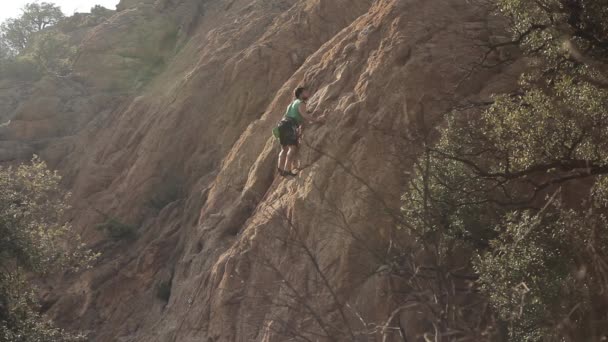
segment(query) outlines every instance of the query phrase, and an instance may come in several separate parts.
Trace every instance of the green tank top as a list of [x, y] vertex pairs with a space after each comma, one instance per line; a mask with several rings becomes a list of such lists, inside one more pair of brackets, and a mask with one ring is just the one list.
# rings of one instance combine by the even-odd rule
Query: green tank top
[[291, 103], [288, 107], [286, 112], [285, 117], [293, 119], [299, 124], [303, 123], [303, 118], [299, 112], [299, 108], [303, 100], [297, 99]]

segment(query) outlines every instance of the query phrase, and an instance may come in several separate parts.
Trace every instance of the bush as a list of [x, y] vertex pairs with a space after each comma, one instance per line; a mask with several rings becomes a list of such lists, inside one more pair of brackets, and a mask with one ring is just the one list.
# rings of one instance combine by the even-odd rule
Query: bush
[[39, 69], [47, 73], [65, 76], [71, 72], [73, 61], [76, 55], [76, 48], [70, 45], [68, 36], [58, 31], [52, 30], [48, 30], [35, 35], [27, 49], [27, 56], [30, 56], [35, 62]]
[[180, 184], [175, 181], [171, 180], [165, 182], [160, 186], [156, 195], [151, 199], [147, 203], [148, 206], [156, 210], [162, 210], [164, 207], [180, 198], [182, 193], [182, 188]]
[[35, 289], [28, 280], [34, 275], [43, 275], [60, 270], [86, 268], [97, 256], [84, 247], [80, 238], [62, 218], [64, 212], [68, 209], [67, 202], [69, 194], [62, 191], [59, 185], [60, 179], [58, 174], [47, 169], [46, 165], [35, 156], [31, 163], [13, 168], [0, 168], [0, 270], [0, 341], [80, 341], [82, 337], [71, 335], [57, 329], [37, 313], [37, 305]]
[[169, 281], [162, 281], [157, 284], [156, 289], [156, 296], [163, 301], [167, 303], [170, 298], [171, 294], [172, 280], [167, 280]]
[[30, 58], [26, 57], [17, 57], [0, 61], [0, 78], [4, 78], [16, 80], [27, 81], [36, 81], [40, 79], [43, 74], [40, 69], [38, 64]]
[[101, 19], [106, 19], [112, 16], [115, 12], [115, 11], [106, 8], [100, 5], [95, 5], [95, 6], [91, 8], [90, 12], [93, 17]]
[[37, 313], [38, 309], [37, 301], [34, 294], [31, 290], [31, 285], [25, 279], [24, 274], [8, 273], [0, 273], [0, 341], [7, 342], [14, 342], [18, 341], [31, 342], [37, 341], [48, 342], [75, 342], [86, 341], [85, 336], [77, 334], [71, 334], [61, 329], [56, 328]]
[[105, 222], [97, 225], [96, 228], [104, 231], [115, 241], [123, 240], [131, 241], [137, 238], [137, 227], [130, 225], [122, 223], [116, 219], [110, 218]]

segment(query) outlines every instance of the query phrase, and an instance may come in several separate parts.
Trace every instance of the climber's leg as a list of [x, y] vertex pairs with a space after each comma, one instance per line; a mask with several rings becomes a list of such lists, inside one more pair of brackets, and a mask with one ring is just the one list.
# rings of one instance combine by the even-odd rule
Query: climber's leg
[[288, 155], [289, 147], [287, 146], [281, 146], [281, 151], [279, 155], [278, 168], [279, 174], [283, 175], [286, 169], [286, 160]]
[[298, 144], [298, 128], [292, 121], [284, 121], [280, 127], [280, 141], [282, 149], [279, 159], [279, 172], [283, 169], [282, 175], [287, 176], [295, 176], [294, 169], [294, 163], [297, 156]]
[[298, 147], [295, 145], [291, 145], [287, 154], [287, 156], [285, 166], [286, 173], [289, 175], [296, 175], [296, 173], [294, 173], [294, 165], [296, 161], [297, 157]]

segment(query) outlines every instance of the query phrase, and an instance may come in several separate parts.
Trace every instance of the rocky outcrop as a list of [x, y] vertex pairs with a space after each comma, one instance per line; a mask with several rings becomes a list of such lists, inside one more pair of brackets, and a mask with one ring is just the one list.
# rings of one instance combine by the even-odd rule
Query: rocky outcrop
[[[395, 218], [412, 159], [423, 145], [412, 132], [440, 125], [443, 114], [460, 102], [482, 99], [511, 86], [517, 71], [508, 67], [469, 72], [485, 51], [480, 46], [496, 39], [502, 32], [498, 21], [473, 3], [444, 0], [248, 0], [215, 1], [175, 0], [171, 1], [123, 1], [116, 16], [94, 28], [83, 42], [73, 77], [56, 86], [39, 83], [31, 89], [0, 138], [11, 143], [25, 143], [61, 170], [74, 196], [73, 224], [103, 256], [91, 271], [63, 275], [47, 293], [48, 313], [64, 326], [88, 331], [93, 341], [285, 341], [297, 337], [314, 341], [403, 341], [417, 341], [425, 326], [424, 317], [404, 310], [390, 320], [405, 288], [385, 272], [394, 239], [401, 238]], [[315, 114], [327, 116], [324, 124], [307, 127], [301, 152], [302, 172], [298, 178], [289, 180], [275, 176], [277, 145], [269, 133], [291, 99], [292, 90], [302, 83], [316, 91], [309, 103]], [[94, 226], [111, 218], [135, 229], [135, 241], [111, 241]], [[380, 329], [389, 320], [391, 329]]]

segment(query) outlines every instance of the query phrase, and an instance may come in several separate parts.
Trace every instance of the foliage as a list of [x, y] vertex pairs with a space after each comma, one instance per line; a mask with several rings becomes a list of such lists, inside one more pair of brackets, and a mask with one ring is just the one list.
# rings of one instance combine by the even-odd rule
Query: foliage
[[53, 27], [56, 30], [65, 33], [77, 31], [90, 28], [98, 25], [109, 19], [115, 12], [100, 5], [97, 5], [91, 8], [90, 13], [75, 13], [71, 16], [65, 17]]
[[25, 5], [21, 17], [9, 19], [0, 26], [0, 77], [24, 80], [37, 80], [44, 74], [52, 74], [65, 75], [69, 73], [74, 58], [76, 54], [75, 47], [71, 46], [68, 36], [58, 29], [65, 20], [60, 8], [51, 3], [44, 2], [40, 3], [32, 3]]
[[577, 48], [595, 58], [606, 58], [606, 53], [608, 37], [608, 9], [605, 2], [601, 0], [549, 0], [537, 1], [515, 0], [497, 0], [498, 8], [505, 16], [511, 20], [511, 28], [517, 40], [528, 53], [542, 53], [544, 57], [552, 59], [561, 59], [565, 49], [571, 48], [565, 43], [572, 43]]
[[31, 27], [35, 30], [40, 31], [59, 22], [63, 18], [63, 14], [60, 8], [52, 3], [45, 2], [39, 3], [34, 2], [25, 5], [23, 9], [23, 14], [21, 19], [23, 20]]
[[55, 328], [36, 313], [35, 291], [24, 277], [25, 272], [41, 275], [67, 268], [75, 269], [86, 267], [96, 256], [85, 248], [79, 237], [61, 217], [68, 208], [67, 203], [68, 194], [62, 192], [59, 185], [60, 177], [55, 172], [51, 172], [41, 160], [35, 156], [31, 163], [14, 168], [0, 168], [0, 270], [0, 341], [74, 341], [79, 339]]
[[59, 31], [47, 31], [41, 32], [33, 39], [32, 43], [28, 48], [28, 53], [40, 68], [48, 73], [52, 73], [62, 75], [68, 74], [71, 68], [76, 52], [75, 48], [70, 45], [68, 36]]
[[35, 32], [30, 30], [30, 29], [23, 20], [11, 18], [7, 20], [0, 25], [0, 38], [3, 42], [3, 45], [10, 49], [11, 54], [17, 54], [25, 49], [27, 45], [28, 41]]
[[151, 199], [147, 203], [148, 207], [158, 210], [162, 210], [166, 206], [171, 203], [179, 199], [182, 195], [182, 187], [176, 180], [172, 179], [166, 179], [161, 185], [158, 190], [157, 194]]
[[[519, 45], [530, 61], [529, 71], [522, 76], [519, 89], [515, 93], [495, 96], [491, 107], [452, 112], [448, 117], [438, 142], [428, 145], [417, 163], [414, 175], [403, 197], [404, 226], [440, 268], [446, 267], [466, 249], [473, 255], [461, 267], [474, 270], [478, 279], [475, 285], [507, 327], [510, 341], [573, 341], [592, 340], [605, 333], [607, 317], [602, 309], [608, 304], [602, 296], [608, 285], [608, 223], [606, 219], [608, 199], [608, 134], [605, 129], [608, 123], [608, 8], [605, 1], [555, 0], [532, 1], [516, 0], [496, 0], [497, 7], [511, 22], [514, 45]], [[575, 201], [568, 195], [573, 193], [583, 201]]]
[[48, 73], [62, 75], [69, 73], [76, 52], [74, 47], [70, 45], [69, 37], [56, 27], [65, 20], [59, 8], [51, 3], [44, 2], [40, 3], [32, 3], [25, 5], [21, 17], [9, 19], [0, 26], [0, 77], [23, 80], [37, 80], [44, 74]]
[[85, 336], [71, 334], [61, 329], [56, 328], [37, 313], [37, 305], [34, 292], [25, 290], [31, 287], [21, 274], [9, 273], [0, 274], [0, 341], [5, 342], [71, 342], [86, 341]]
[[[70, 225], [62, 221], [61, 217], [68, 208], [67, 201], [69, 195], [62, 192], [59, 184], [61, 177], [55, 172], [50, 171], [38, 157], [34, 157], [31, 164], [22, 165], [16, 168], [0, 168], [0, 261], [2, 266], [7, 266], [9, 262], [30, 271], [41, 273], [49, 271], [56, 267], [63, 267], [67, 266], [78, 267], [87, 264], [91, 256], [84, 248], [77, 234], [73, 232]], [[68, 248], [66, 243], [76, 248]]]
[[546, 78], [550, 80], [554, 78], [566, 75], [584, 79], [591, 83], [604, 89], [608, 87], [608, 19], [608, 7], [605, 0], [550, 0], [536, 1], [514, 0], [494, 0], [497, 4], [499, 11], [510, 19], [514, 40], [529, 56], [538, 57], [535, 74], [536, 78]]
[[11, 57], [12, 57], [12, 52], [9, 46], [5, 40], [1, 39], [0, 40], [0, 63], [2, 63], [4, 62]]
[[32, 3], [26, 4], [22, 10], [22, 15], [18, 18], [9, 19], [0, 26], [0, 37], [10, 49], [18, 53], [22, 53], [26, 48], [36, 33], [56, 24], [64, 17], [59, 7], [51, 3], [43, 2], [39, 3]]
[[0, 78], [6, 78], [27, 81], [34, 81], [39, 80], [42, 76], [42, 72], [38, 64], [29, 56], [21, 56], [19, 57], [11, 58], [0, 61]]
[[[550, 203], [543, 212], [515, 211], [506, 216], [495, 228], [501, 235], [492, 242], [491, 252], [482, 254], [476, 262], [482, 292], [486, 294], [502, 319], [510, 323], [510, 338], [515, 341], [536, 341], [544, 339], [558, 340], [568, 335], [576, 340], [592, 340], [596, 335], [592, 322], [594, 303], [597, 295], [605, 291], [608, 281], [606, 276], [607, 266], [604, 262], [608, 256], [608, 222], [605, 213], [607, 209], [599, 199], [594, 198], [589, 209], [581, 211], [565, 208], [558, 203]], [[600, 186], [602, 192], [608, 189], [605, 181], [596, 183], [596, 196]], [[584, 335], [571, 336], [573, 328], [580, 331]]]
[[90, 12], [94, 17], [99, 18], [107, 18], [113, 15], [115, 11], [106, 8], [100, 5], [95, 5], [95, 6], [91, 8]]
[[171, 280], [167, 281], [162, 281], [156, 285], [156, 294], [158, 298], [167, 303], [170, 298], [171, 294], [171, 289], [172, 283], [171, 285]]
[[97, 229], [105, 231], [108, 235], [110, 237], [115, 240], [126, 240], [130, 241], [135, 239], [137, 236], [137, 227], [123, 223], [113, 218], [109, 218], [108, 220], [102, 223], [97, 225]]

